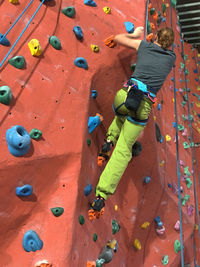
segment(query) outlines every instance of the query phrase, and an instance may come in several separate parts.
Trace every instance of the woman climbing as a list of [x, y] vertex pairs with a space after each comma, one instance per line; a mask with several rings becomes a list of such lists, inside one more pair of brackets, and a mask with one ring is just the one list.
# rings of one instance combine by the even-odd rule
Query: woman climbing
[[[146, 126], [151, 109], [152, 106], [155, 101], [156, 95], [161, 88], [163, 84], [175, 63], [176, 57], [175, 53], [169, 49], [174, 41], [174, 33], [170, 28], [166, 27], [159, 30], [156, 35], [155, 41], [150, 43], [143, 40], [138, 40], [143, 34], [143, 27], [139, 27], [131, 34], [120, 34], [115, 36], [114, 41], [117, 44], [137, 50], [137, 56], [136, 67], [130, 79], [124, 84], [122, 89], [118, 91], [115, 97], [113, 107], [115, 113], [115, 117], [110, 126], [106, 135], [107, 139], [102, 147], [99, 159], [105, 158], [105, 160], [109, 160], [104, 170], [101, 175], [98, 183], [96, 187], [96, 198], [91, 204], [91, 208], [88, 213], [91, 220], [99, 217], [103, 214], [105, 203], [109, 196], [114, 193], [121, 178], [127, 166], [133, 155], [134, 145], [138, 137]], [[111, 157], [110, 156], [111, 148], [116, 145]]]

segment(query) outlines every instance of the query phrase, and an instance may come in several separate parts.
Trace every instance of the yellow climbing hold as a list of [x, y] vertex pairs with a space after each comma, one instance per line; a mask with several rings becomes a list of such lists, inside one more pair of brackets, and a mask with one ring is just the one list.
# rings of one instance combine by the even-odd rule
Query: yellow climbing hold
[[169, 6], [169, 4], [167, 2], [166, 5], [167, 9]]
[[197, 86], [197, 90], [200, 91], [200, 86]]
[[116, 204], [114, 208], [115, 210], [116, 212], [118, 210], [118, 206]]
[[147, 229], [149, 227], [150, 223], [146, 221], [147, 222], [144, 222], [141, 226], [142, 229]]
[[18, 4], [20, 2], [17, 0], [9, 0], [10, 3], [14, 4]]
[[111, 8], [106, 6], [103, 8], [103, 11], [107, 14], [111, 14]]
[[141, 244], [139, 240], [137, 239], [135, 239], [133, 243], [134, 248], [138, 250], [141, 250]]
[[98, 51], [99, 53], [99, 46], [94, 44], [91, 44], [91, 47], [92, 51], [97, 53]]
[[162, 167], [164, 164], [165, 163], [163, 159], [160, 163], [160, 167]]
[[196, 223], [194, 226], [194, 230], [198, 230], [198, 225]]
[[175, 101], [173, 97], [172, 100], [173, 104]]
[[166, 136], [166, 142], [170, 142], [171, 140], [171, 136], [167, 135]]
[[198, 54], [198, 57], [200, 57], [200, 54]]
[[194, 110], [193, 109], [193, 114], [196, 115], [197, 115], [196, 111]]
[[156, 121], [156, 116], [153, 116], [154, 121]]
[[200, 107], [200, 102], [195, 102], [196, 107]]
[[197, 128], [198, 133], [200, 133], [200, 128]]
[[42, 49], [40, 44], [38, 40], [36, 39], [32, 39], [28, 44], [29, 48], [31, 52], [32, 56], [40, 56], [42, 52]]

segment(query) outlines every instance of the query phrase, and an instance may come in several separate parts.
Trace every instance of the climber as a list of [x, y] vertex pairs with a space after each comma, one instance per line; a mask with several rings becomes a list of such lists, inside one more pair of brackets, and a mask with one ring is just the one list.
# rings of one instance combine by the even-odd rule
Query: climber
[[[107, 139], [101, 149], [100, 156], [105, 155], [105, 158], [109, 160], [104, 170], [96, 187], [96, 198], [91, 204], [91, 208], [88, 212], [89, 218], [94, 217], [99, 218], [105, 204], [105, 200], [114, 193], [119, 182], [126, 168], [132, 157], [132, 150], [138, 137], [146, 126], [151, 109], [152, 106], [155, 101], [156, 95], [160, 89], [175, 63], [176, 55], [170, 48], [174, 41], [174, 32], [168, 27], [160, 29], [156, 34], [155, 41], [150, 43], [143, 40], [138, 40], [143, 34], [143, 27], [139, 27], [131, 34], [119, 34], [114, 37], [114, 42], [125, 47], [135, 49], [137, 52], [136, 68], [130, 78], [117, 93], [114, 100], [113, 109], [115, 113], [115, 117], [110, 126], [106, 135]], [[111, 150], [114, 145], [116, 145], [111, 157], [110, 156]]]

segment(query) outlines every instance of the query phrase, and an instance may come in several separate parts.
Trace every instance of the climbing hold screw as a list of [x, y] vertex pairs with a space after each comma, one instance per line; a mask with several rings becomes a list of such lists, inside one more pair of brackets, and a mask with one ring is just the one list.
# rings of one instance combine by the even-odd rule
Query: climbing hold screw
[[27, 153], [30, 147], [31, 141], [30, 137], [28, 133], [25, 129], [24, 127], [17, 125], [7, 130], [6, 134], [6, 138], [9, 151], [12, 155], [17, 157], [20, 156], [21, 156]]
[[103, 11], [107, 14], [111, 14], [111, 8], [107, 6], [105, 6], [104, 8], [103, 6]]
[[64, 208], [60, 207], [54, 207], [56, 208], [51, 208], [51, 211], [55, 217], [58, 217], [62, 215], [64, 211]]
[[16, 68], [21, 69], [23, 69], [26, 63], [25, 60], [26, 59], [22, 56], [16, 56], [14, 57], [13, 57], [8, 60], [9, 64]]
[[88, 65], [86, 59], [82, 57], [79, 57], [75, 59], [74, 62], [75, 66], [80, 67], [78, 68], [88, 69]]
[[30, 185], [28, 184], [20, 187], [16, 187], [16, 195], [19, 196], [30, 196], [33, 192], [33, 187]]
[[87, 196], [92, 192], [92, 185], [91, 184], [87, 185], [84, 189], [84, 195]]
[[96, 242], [98, 237], [96, 233], [94, 233], [93, 236], [93, 241]]
[[94, 44], [91, 44], [91, 48], [93, 52], [98, 53], [99, 51], [99, 46]]
[[62, 13], [67, 16], [71, 18], [75, 17], [75, 12], [76, 14], [74, 6], [68, 6], [70, 7], [66, 7], [61, 10]]
[[61, 48], [61, 41], [57, 38], [59, 37], [53, 36], [52, 35], [49, 39], [49, 42], [56, 50], [60, 50]]
[[134, 248], [137, 250], [141, 250], [141, 244], [139, 240], [137, 239], [135, 239], [133, 243]]
[[42, 49], [40, 43], [37, 39], [32, 39], [28, 44], [28, 46], [31, 52], [32, 56], [40, 56], [42, 53]]
[[6, 86], [1, 86], [0, 89], [0, 103], [2, 103], [6, 105], [9, 105], [12, 99], [12, 93], [10, 87]]
[[79, 217], [79, 222], [82, 226], [85, 222], [85, 220], [83, 216], [81, 214]]
[[43, 243], [41, 239], [40, 241], [40, 239], [36, 232], [32, 230], [27, 231], [24, 235], [23, 240], [23, 246], [24, 250], [28, 252], [32, 251], [35, 252], [37, 250], [41, 250], [43, 246]]
[[42, 136], [42, 132], [39, 130], [35, 128], [33, 128], [30, 132], [29, 134], [32, 139], [37, 140]]

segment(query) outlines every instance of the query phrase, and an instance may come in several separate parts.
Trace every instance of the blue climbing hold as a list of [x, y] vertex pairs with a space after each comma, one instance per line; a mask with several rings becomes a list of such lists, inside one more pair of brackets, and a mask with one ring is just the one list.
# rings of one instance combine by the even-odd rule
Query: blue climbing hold
[[97, 91], [96, 90], [92, 90], [92, 95], [90, 96], [94, 99], [96, 99], [98, 95]]
[[91, 117], [90, 115], [88, 122], [89, 133], [91, 133], [96, 127], [100, 125], [101, 121], [99, 116], [97, 116]]
[[32, 251], [35, 252], [37, 250], [41, 250], [43, 246], [43, 241], [41, 240], [40, 239], [36, 232], [32, 230], [28, 230], [24, 235], [23, 240], [23, 246], [24, 250], [28, 252]]
[[87, 196], [92, 192], [92, 185], [91, 184], [87, 185], [84, 189], [84, 195]]
[[200, 80], [197, 78], [195, 78], [195, 81], [198, 82]]
[[4, 35], [0, 33], [0, 44], [6, 46], [10, 46], [10, 42], [9, 41]]
[[157, 216], [154, 220], [156, 223], [158, 227], [162, 227], [163, 224], [160, 219], [160, 216]]
[[182, 79], [179, 79], [179, 82], [182, 82]]
[[166, 17], [162, 17], [162, 22], [166, 22]]
[[88, 69], [88, 65], [86, 59], [82, 57], [79, 57], [75, 59], [74, 62], [75, 65], [80, 68]]
[[83, 38], [83, 34], [82, 30], [80, 26], [76, 26], [73, 28], [73, 32], [74, 32], [76, 37], [78, 40], [82, 40]]
[[172, 188], [172, 186], [169, 182], [168, 184], [168, 187], [171, 188]]
[[124, 22], [126, 30], [128, 33], [133, 33], [134, 31], [135, 26], [134, 25], [132, 22]]
[[33, 187], [30, 185], [28, 184], [20, 187], [16, 187], [16, 195], [19, 196], [30, 196], [33, 192]]
[[161, 136], [160, 143], [163, 143], [164, 139], [163, 136]]
[[84, 0], [84, 4], [90, 6], [95, 7], [98, 5], [94, 2], [96, 1], [90, 0]]
[[172, 122], [174, 128], [176, 128], [176, 122]]
[[160, 112], [161, 108], [161, 104], [157, 104], [157, 108]]
[[198, 70], [196, 69], [193, 70], [194, 73], [198, 73]]
[[174, 81], [174, 77], [173, 78], [172, 76], [171, 81]]
[[18, 156], [22, 156], [28, 152], [30, 147], [31, 141], [31, 139], [28, 133], [25, 129], [24, 127], [17, 125], [7, 130], [6, 134], [6, 138], [9, 151], [12, 155], [18, 157]]
[[147, 184], [151, 181], [151, 177], [147, 176], [146, 176], [143, 181], [145, 183], [143, 184]]

